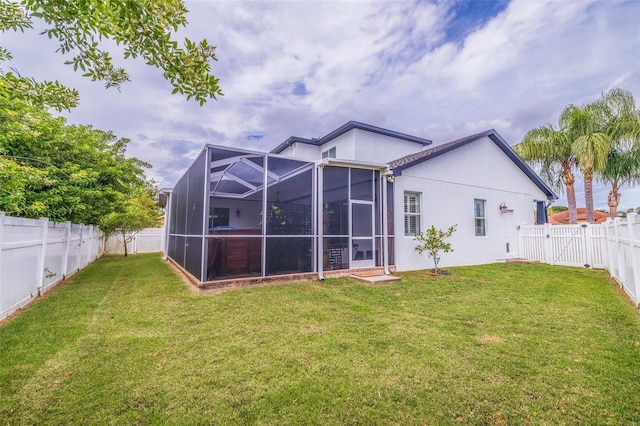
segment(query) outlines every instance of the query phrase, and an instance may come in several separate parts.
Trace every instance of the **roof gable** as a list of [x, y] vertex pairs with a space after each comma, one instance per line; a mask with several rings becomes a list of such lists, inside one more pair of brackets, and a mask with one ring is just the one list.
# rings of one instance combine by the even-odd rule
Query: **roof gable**
[[487, 137], [498, 146], [507, 157], [512, 160], [515, 165], [539, 188], [547, 195], [548, 199], [557, 199], [558, 197], [548, 185], [541, 179], [533, 169], [525, 163], [494, 129], [475, 134], [443, 144], [412, 154], [402, 157], [387, 164], [396, 176], [400, 176], [403, 170], [414, 166], [432, 158], [436, 157], [481, 139]]
[[297, 137], [290, 137], [271, 151], [274, 154], [278, 154], [294, 143], [302, 143], [316, 146], [320, 146], [352, 130], [357, 129], [379, 134], [416, 143], [422, 145], [423, 147], [432, 144], [431, 140], [426, 139], [410, 135], [371, 125], [355, 121], [350, 121], [319, 139], [314, 138], [310, 139]]

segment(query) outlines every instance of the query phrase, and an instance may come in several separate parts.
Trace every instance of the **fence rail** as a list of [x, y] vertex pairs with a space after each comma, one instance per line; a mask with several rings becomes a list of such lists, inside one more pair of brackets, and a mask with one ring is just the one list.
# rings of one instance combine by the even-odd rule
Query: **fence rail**
[[639, 217], [634, 214], [629, 214], [626, 220], [617, 219], [602, 224], [554, 225], [531, 225], [521, 226], [518, 231], [518, 235], [520, 250], [520, 256], [531, 260], [535, 260], [555, 265], [581, 266], [606, 269], [609, 273], [624, 290], [636, 305], [640, 305], [640, 226]]
[[46, 217], [38, 220], [4, 216], [5, 212], [0, 212], [0, 321], [30, 302], [35, 298], [49, 290], [66, 278], [84, 267], [102, 255], [103, 247], [101, 232], [91, 225], [76, 225], [69, 222], [60, 223], [50, 222]]

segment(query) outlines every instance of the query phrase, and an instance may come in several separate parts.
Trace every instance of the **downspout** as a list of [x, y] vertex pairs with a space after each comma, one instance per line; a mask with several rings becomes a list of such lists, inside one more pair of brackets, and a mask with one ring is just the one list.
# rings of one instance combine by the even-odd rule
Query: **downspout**
[[390, 275], [389, 265], [388, 246], [388, 202], [387, 198], [388, 194], [388, 188], [387, 180], [393, 179], [393, 175], [388, 171], [381, 173], [382, 180], [380, 180], [382, 185], [382, 231], [383, 235], [382, 246], [382, 255], [384, 271], [384, 275]]

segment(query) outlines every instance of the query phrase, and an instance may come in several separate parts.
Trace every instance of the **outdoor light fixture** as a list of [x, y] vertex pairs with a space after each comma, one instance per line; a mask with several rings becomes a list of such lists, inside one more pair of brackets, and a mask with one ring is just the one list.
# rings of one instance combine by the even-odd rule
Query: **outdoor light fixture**
[[502, 202], [499, 207], [501, 213], [507, 213], [509, 211], [507, 206], [506, 206], [505, 202]]
[[237, 207], [236, 213], [236, 217], [240, 217], [241, 215], [240, 209], [238, 208]]

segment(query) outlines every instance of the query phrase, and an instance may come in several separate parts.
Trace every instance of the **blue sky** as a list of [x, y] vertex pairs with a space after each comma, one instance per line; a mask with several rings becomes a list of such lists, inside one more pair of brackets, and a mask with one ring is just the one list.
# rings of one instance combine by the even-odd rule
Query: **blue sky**
[[[38, 79], [56, 79], [81, 91], [81, 105], [65, 115], [71, 123], [88, 124], [131, 139], [129, 153], [155, 166], [149, 173], [164, 187], [172, 187], [205, 143], [268, 151], [290, 136], [321, 137], [351, 119], [430, 139], [437, 144], [494, 128], [511, 144], [517, 144], [529, 129], [556, 121], [564, 106], [589, 102], [614, 86], [630, 90], [640, 104], [640, 1], [490, 1], [470, 1], [187, 1], [189, 26], [178, 34], [193, 39], [206, 38], [217, 47], [218, 62], [212, 64], [225, 96], [202, 107], [170, 93], [172, 88], [163, 80], [160, 72], [135, 61], [122, 61], [133, 79], [118, 91], [90, 81], [63, 64], [65, 56], [55, 52], [57, 45], [34, 31], [23, 34], [7, 33], [0, 35], [0, 44], [13, 52], [14, 60], [8, 65]], [[620, 207], [640, 207], [640, 187], [624, 188]], [[596, 188], [596, 208], [606, 208], [606, 187]], [[582, 185], [578, 182], [578, 205], [584, 205]]]

